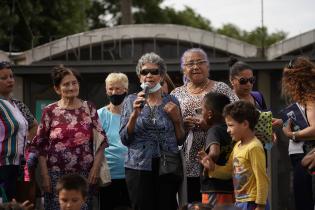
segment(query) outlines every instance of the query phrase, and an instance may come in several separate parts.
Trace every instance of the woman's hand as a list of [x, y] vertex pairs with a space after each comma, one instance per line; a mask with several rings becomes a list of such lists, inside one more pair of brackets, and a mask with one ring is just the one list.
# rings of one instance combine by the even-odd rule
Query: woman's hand
[[181, 121], [181, 115], [179, 107], [174, 103], [171, 101], [169, 102], [164, 106], [164, 110], [171, 119], [174, 124], [176, 123], [180, 123]]
[[51, 191], [51, 180], [48, 173], [46, 174], [41, 174], [42, 180], [42, 188], [44, 192], [46, 192], [50, 193]]
[[142, 91], [138, 93], [137, 96], [137, 97], [133, 103], [134, 113], [135, 114], [137, 115], [135, 116], [138, 116], [142, 109], [145, 102], [145, 93]]
[[98, 180], [99, 182], [100, 174], [100, 167], [98, 166], [94, 166], [94, 164], [90, 171], [88, 178], [88, 183], [92, 185], [97, 184]]
[[306, 154], [304, 158], [303, 158], [301, 162], [302, 166], [307, 167], [309, 170], [315, 167], [315, 149], [313, 149], [308, 153]]
[[275, 127], [279, 127], [283, 125], [283, 123], [282, 119], [274, 118], [272, 118], [272, 126]]
[[292, 122], [289, 118], [287, 125], [283, 127], [283, 133], [289, 138], [293, 137], [292, 136], [292, 128], [291, 130], [292, 124]]

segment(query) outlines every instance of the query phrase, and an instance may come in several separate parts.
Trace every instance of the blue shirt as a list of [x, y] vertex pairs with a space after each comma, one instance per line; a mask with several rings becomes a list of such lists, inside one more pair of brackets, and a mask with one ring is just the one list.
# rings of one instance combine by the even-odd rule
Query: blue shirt
[[121, 143], [120, 134], [119, 136], [120, 121], [121, 115], [112, 113], [105, 106], [97, 111], [103, 128], [106, 133], [107, 139], [108, 137], [109, 147], [106, 148], [104, 152], [108, 162], [112, 179], [124, 179], [125, 177], [124, 163], [125, 157], [127, 153], [127, 148]]
[[[161, 105], [155, 107], [154, 114], [152, 114], [152, 109], [146, 103], [136, 121], [134, 131], [130, 136], [127, 131], [127, 125], [130, 116], [133, 111], [133, 103], [137, 96], [138, 95], [132, 94], [125, 99], [122, 111], [121, 124], [120, 132], [122, 143], [128, 147], [128, 152], [125, 164], [125, 167], [138, 170], [152, 171], [152, 158], [156, 158], [160, 157], [160, 151], [161, 147], [165, 151], [169, 151], [174, 153], [178, 153], [178, 148], [174, 125], [172, 121], [163, 109], [166, 104], [171, 101], [179, 106], [178, 100], [173, 96], [167, 95], [163, 95], [162, 101]], [[154, 120], [152, 120], [154, 116]]]

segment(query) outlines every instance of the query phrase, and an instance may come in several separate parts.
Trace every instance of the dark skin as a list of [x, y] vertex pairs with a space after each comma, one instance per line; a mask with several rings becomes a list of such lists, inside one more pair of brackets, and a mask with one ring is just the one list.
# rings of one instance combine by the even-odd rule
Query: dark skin
[[[220, 145], [218, 144], [212, 144], [209, 148], [208, 154], [203, 150], [199, 151], [198, 153], [198, 157], [201, 164], [205, 166], [204, 169], [205, 174], [207, 170], [214, 170], [215, 163], [217, 160], [220, 154]], [[202, 120], [205, 125], [206, 128], [209, 128], [214, 125], [217, 124], [224, 122], [224, 118], [218, 113], [210, 109], [206, 106], [205, 105], [203, 100], [202, 105], [202, 112], [203, 120]]]

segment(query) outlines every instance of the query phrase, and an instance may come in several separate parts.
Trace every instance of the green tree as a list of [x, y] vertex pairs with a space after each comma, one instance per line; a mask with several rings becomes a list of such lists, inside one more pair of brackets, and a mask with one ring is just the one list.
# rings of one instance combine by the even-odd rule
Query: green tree
[[242, 40], [243, 36], [243, 32], [240, 28], [233, 24], [229, 24], [231, 23], [227, 24], [224, 24], [221, 28], [217, 29], [217, 31], [216, 32], [223, 35], [237, 39]]
[[172, 8], [168, 7], [165, 8], [164, 11], [169, 20], [169, 23], [181, 25], [189, 26], [205, 30], [209, 31], [213, 31], [213, 29], [211, 26], [211, 22], [207, 19], [196, 13], [195, 12], [192, 8], [185, 6], [185, 9], [181, 11], [176, 11]]
[[270, 34], [269, 35], [268, 30], [266, 27], [260, 28], [262, 27], [258, 27], [251, 31], [241, 30], [240, 28], [233, 24], [226, 24], [221, 27], [221, 28], [217, 29], [217, 33], [221, 34], [249, 43], [261, 48], [263, 47], [267, 47], [277, 42], [286, 38], [287, 37], [287, 33], [282, 31], [278, 31]]
[[268, 29], [265, 27], [258, 27], [253, 30], [248, 32], [244, 32], [242, 39], [247, 42], [261, 48], [264, 47], [264, 48], [268, 47], [273, 44], [286, 38], [288, 34], [282, 31], [275, 32], [270, 34], [268, 33]]
[[88, 29], [86, 14], [90, 6], [90, 0], [53, 0], [55, 1], [47, 0], [0, 0], [0, 18], [6, 21], [1, 21], [0, 26], [0, 49], [8, 51], [20, 51], [30, 49], [34, 45], [42, 44], [58, 37], [62, 37], [67, 35], [84, 31]]
[[[164, 0], [152, 0], [148, 1], [142, 0], [133, 0], [133, 9], [134, 23], [137, 24], [149, 23], [174, 24], [189, 26], [206, 30], [212, 31], [211, 22], [207, 19], [198, 14], [191, 8], [186, 6], [184, 10], [178, 11], [170, 7], [161, 8], [161, 4]], [[89, 14], [90, 23], [90, 27], [93, 29], [100, 27], [111, 26], [120, 24], [121, 15], [120, 10], [120, 1], [110, 0], [93, 0], [92, 7]], [[103, 20], [107, 18], [107, 22]], [[98, 14], [104, 14], [101, 16]]]

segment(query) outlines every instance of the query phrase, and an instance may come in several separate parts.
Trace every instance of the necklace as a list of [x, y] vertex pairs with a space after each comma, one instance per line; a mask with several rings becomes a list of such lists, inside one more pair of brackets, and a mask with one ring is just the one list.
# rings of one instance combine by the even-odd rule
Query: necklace
[[190, 82], [187, 86], [188, 89], [190, 93], [195, 94], [199, 94], [206, 90], [207, 86], [208, 87], [209, 82], [208, 78], [207, 81], [201, 86], [199, 90], [192, 90], [190, 85], [190, 87], [189, 88], [189, 84], [193, 84], [191, 83]]
[[149, 118], [151, 122], [151, 123], [155, 125], [156, 123], [157, 118], [156, 120], [156, 118], [157, 106], [149, 106], [150, 113], [149, 114]]

